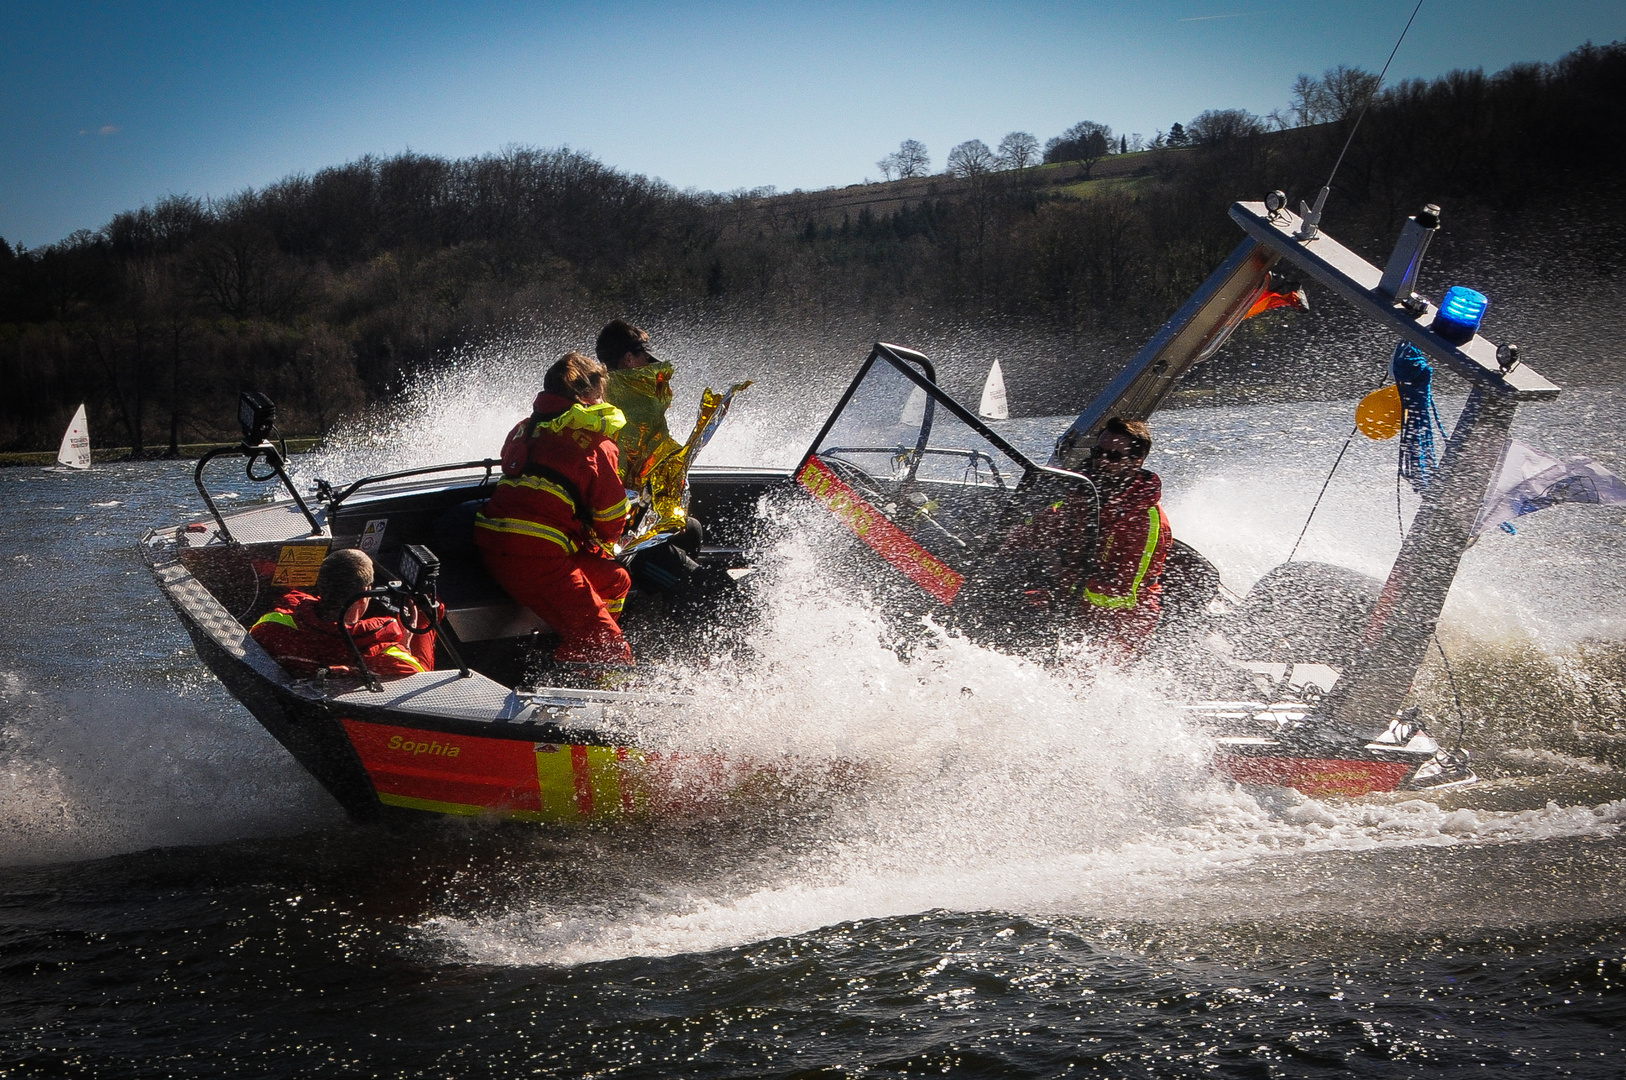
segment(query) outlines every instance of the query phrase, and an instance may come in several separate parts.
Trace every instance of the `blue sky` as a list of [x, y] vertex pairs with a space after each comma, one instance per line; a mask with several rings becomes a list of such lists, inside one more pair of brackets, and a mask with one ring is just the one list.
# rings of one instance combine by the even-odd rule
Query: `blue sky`
[[[660, 177], [681, 188], [820, 188], [880, 176], [874, 163], [906, 137], [925, 141], [939, 168], [952, 144], [1026, 129], [1042, 140], [1085, 118], [1148, 135], [1209, 108], [1241, 107], [1260, 113], [1285, 106], [1294, 77], [1342, 63], [1378, 70], [1416, 0], [1274, 4], [1252, 0], [1073, 3], [1038, 2], [760, 3], [706, 2], [279, 4], [75, 3], [4, 0], [0, 19], [0, 238], [37, 247], [173, 192], [220, 196], [371, 153], [480, 154], [512, 144], [571, 146], [623, 170]], [[1626, 9], [1618, 2], [1427, 1], [1390, 72], [1391, 79], [1556, 57], [1588, 40], [1602, 43], [1626, 37]]]

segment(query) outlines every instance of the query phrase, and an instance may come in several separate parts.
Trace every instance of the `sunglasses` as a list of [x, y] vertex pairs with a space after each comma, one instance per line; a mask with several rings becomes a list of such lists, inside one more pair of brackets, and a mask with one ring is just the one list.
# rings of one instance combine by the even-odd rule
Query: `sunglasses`
[[1128, 451], [1117, 450], [1109, 450], [1098, 445], [1092, 448], [1089, 456], [1093, 459], [1102, 457], [1111, 462], [1118, 462], [1127, 459], [1129, 455]]

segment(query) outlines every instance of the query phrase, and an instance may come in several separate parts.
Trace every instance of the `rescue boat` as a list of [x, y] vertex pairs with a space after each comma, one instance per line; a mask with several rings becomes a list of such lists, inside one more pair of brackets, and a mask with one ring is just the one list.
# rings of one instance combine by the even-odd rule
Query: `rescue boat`
[[[699, 561], [721, 589], [748, 588], [767, 501], [797, 499], [831, 514], [831, 573], [858, 572], [881, 602], [907, 618], [930, 611], [936, 623], [1002, 648], [1032, 647], [1036, 620], [1023, 599], [1024, 572], [999, 542], [1018, 523], [1069, 491], [1097, 497], [1080, 467], [1095, 434], [1110, 416], [1149, 417], [1189, 369], [1212, 356], [1251, 313], [1305, 300], [1287, 269], [1323, 287], [1469, 385], [1469, 397], [1387, 580], [1378, 582], [1341, 568], [1291, 562], [1267, 575], [1237, 604], [1218, 602], [1219, 575], [1197, 551], [1178, 541], [1165, 572], [1165, 612], [1155, 647], [1202, 652], [1213, 693], [1190, 708], [1216, 739], [1216, 766], [1239, 782], [1341, 796], [1472, 781], [1465, 754], [1443, 750], [1415, 710], [1400, 711], [1426, 651], [1519, 402], [1554, 398], [1559, 389], [1472, 329], [1465, 334], [1415, 290], [1418, 266], [1439, 221], [1434, 211], [1409, 219], [1384, 272], [1339, 244], [1272, 194], [1262, 203], [1236, 202], [1229, 213], [1246, 235], [1237, 248], [1061, 436], [1048, 463], [1030, 459], [940, 387], [929, 358], [899, 345], [876, 343], [795, 469], [692, 467], [687, 478], [689, 506], [708, 526]], [[274, 441], [274, 407], [260, 395], [243, 395], [241, 446], [200, 459], [194, 476], [209, 517], [148, 533], [140, 544], [145, 559], [209, 668], [355, 819], [404, 811], [564, 822], [680, 812], [750, 795], [789, 776], [794, 762], [733, 760], [702, 745], [675, 752], [638, 745], [642, 718], [690, 708], [684, 696], [574, 686], [540, 663], [550, 630], [486, 576], [472, 539], [473, 514], [494, 489], [499, 463], [491, 458], [401, 471], [298, 490]], [[374, 590], [380, 603], [413, 598], [421, 611], [445, 603], [438, 669], [386, 682], [340, 673], [298, 678], [281, 668], [247, 632], [286, 588], [309, 585], [327, 552], [351, 546], [367, 550], [391, 581]], [[277, 485], [276, 497], [223, 514], [208, 491], [206, 468], [228, 454], [246, 458], [249, 479]], [[634, 594], [628, 601], [629, 637], [664, 618], [661, 598]], [[1204, 651], [1203, 640], [1225, 640], [1225, 652]]]

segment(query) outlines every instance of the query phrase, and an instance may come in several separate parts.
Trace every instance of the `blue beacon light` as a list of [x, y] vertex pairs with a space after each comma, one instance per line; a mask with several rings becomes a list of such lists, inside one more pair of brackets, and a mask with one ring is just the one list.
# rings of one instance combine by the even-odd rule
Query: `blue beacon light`
[[1475, 335], [1488, 307], [1488, 299], [1481, 293], [1473, 289], [1461, 286], [1454, 286], [1447, 290], [1431, 325], [1431, 329], [1453, 343], [1459, 345], [1467, 342]]

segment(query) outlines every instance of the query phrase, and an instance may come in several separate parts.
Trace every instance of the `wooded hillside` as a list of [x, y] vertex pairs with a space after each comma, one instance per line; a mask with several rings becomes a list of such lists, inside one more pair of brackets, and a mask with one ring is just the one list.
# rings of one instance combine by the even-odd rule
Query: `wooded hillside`
[[[289, 431], [324, 433], [341, 415], [392, 395], [417, 371], [521, 317], [744, 311], [795, 321], [834, 311], [1019, 321], [1067, 332], [1138, 336], [1161, 321], [1237, 242], [1223, 209], [1233, 200], [1281, 187], [1295, 200], [1315, 197], [1358, 111], [1328, 95], [1336, 72], [1293, 88], [1297, 98], [1321, 92], [1322, 114], [1301, 108], [1302, 126], [1281, 129], [1234, 110], [1206, 113], [1191, 124], [1190, 145], [1103, 157], [1099, 162], [1008, 168], [962, 166], [949, 174], [823, 192], [694, 194], [624, 173], [570, 150], [519, 149], [458, 161], [412, 154], [352, 162], [215, 201], [176, 195], [39, 250], [0, 249], [0, 449], [53, 447], [74, 406], [88, 401], [97, 442], [155, 449], [229, 434], [238, 389], [254, 386], [279, 402]], [[1581, 48], [1552, 65], [1521, 65], [1494, 75], [1466, 71], [1385, 88], [1370, 109], [1337, 177], [1329, 207], [1341, 240], [1381, 253], [1404, 215], [1433, 200], [1453, 216], [1475, 206], [1517, 216], [1561, 198], [1617, 207], [1626, 128], [1626, 45]]]

